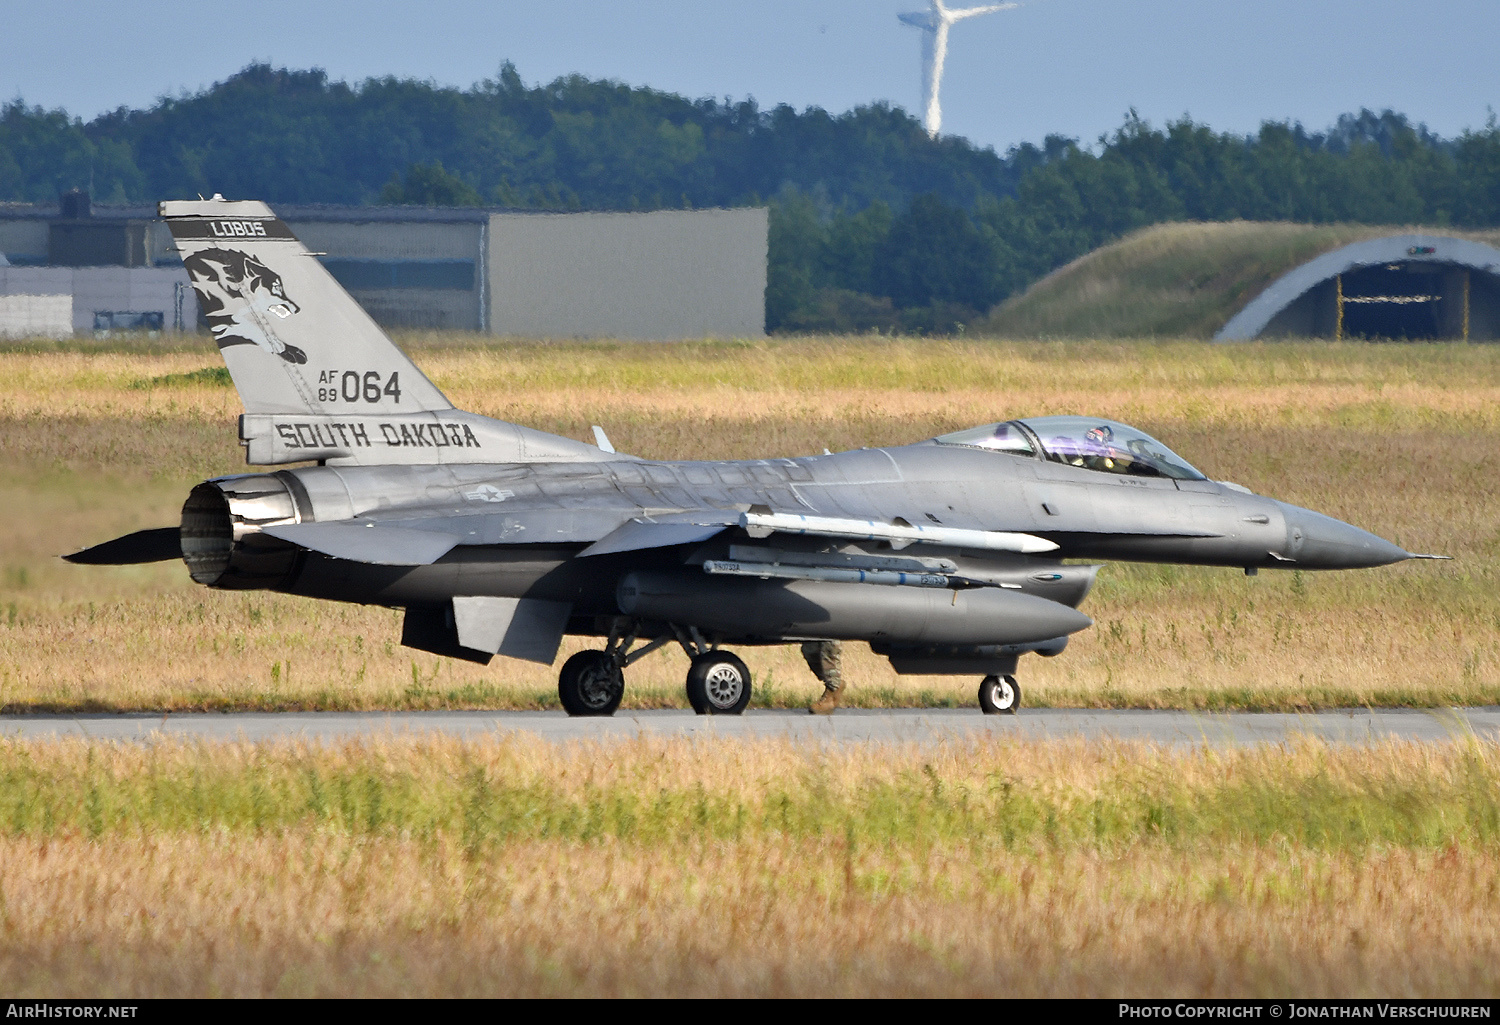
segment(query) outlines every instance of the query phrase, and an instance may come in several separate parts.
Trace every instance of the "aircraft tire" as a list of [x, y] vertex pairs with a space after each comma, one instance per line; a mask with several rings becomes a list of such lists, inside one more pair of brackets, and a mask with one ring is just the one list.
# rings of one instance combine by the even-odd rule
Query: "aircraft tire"
[[623, 697], [624, 683], [623, 672], [604, 651], [587, 650], [576, 653], [565, 662], [559, 673], [559, 697], [565, 711], [571, 716], [589, 717], [610, 716], [615, 713]]
[[738, 715], [743, 713], [751, 698], [751, 675], [743, 661], [729, 652], [711, 651], [694, 657], [687, 675], [686, 690], [688, 701], [696, 713], [702, 715]]
[[988, 715], [1003, 714], [1016, 715], [1021, 704], [1021, 689], [1014, 676], [988, 676], [980, 684], [978, 695], [981, 710]]

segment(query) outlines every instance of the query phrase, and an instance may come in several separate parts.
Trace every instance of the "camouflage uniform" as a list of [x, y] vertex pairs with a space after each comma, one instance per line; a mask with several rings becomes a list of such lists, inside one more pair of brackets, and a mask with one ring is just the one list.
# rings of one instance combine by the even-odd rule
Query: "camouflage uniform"
[[829, 714], [838, 705], [843, 683], [841, 669], [842, 645], [840, 641], [811, 641], [803, 643], [801, 650], [809, 669], [825, 685], [825, 692], [809, 709], [815, 714]]

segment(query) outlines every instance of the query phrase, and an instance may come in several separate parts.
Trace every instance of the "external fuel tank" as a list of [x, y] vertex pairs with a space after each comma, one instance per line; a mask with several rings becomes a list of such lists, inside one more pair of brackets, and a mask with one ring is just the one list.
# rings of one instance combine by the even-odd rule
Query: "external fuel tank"
[[1063, 637], [1093, 625], [1088, 616], [1064, 605], [1016, 591], [985, 587], [957, 590], [920, 587], [884, 587], [845, 582], [716, 577], [685, 569], [680, 572], [634, 572], [623, 577], [616, 592], [622, 614], [662, 622], [692, 623], [706, 633], [737, 640], [799, 638], [876, 640], [904, 644], [984, 645], [1028, 643]]

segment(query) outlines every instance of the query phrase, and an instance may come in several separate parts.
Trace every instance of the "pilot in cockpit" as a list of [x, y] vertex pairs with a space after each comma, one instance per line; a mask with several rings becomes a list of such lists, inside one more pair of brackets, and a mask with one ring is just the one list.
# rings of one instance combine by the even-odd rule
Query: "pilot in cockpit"
[[1127, 425], [1083, 417], [1053, 416], [994, 424], [938, 437], [936, 443], [981, 448], [1016, 456], [1035, 457], [1036, 450], [1031, 439], [1039, 443], [1042, 457], [1054, 462], [1119, 475], [1195, 480], [1205, 479], [1204, 475], [1152, 437]]

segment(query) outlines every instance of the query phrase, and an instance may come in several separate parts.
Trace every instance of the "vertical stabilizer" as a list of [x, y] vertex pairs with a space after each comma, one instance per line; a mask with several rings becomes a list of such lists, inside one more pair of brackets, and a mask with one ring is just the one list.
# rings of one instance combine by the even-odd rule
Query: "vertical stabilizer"
[[169, 225], [201, 307], [248, 414], [394, 415], [446, 410], [453, 407], [263, 202], [227, 202], [217, 197], [209, 201], [161, 202], [160, 213]]

